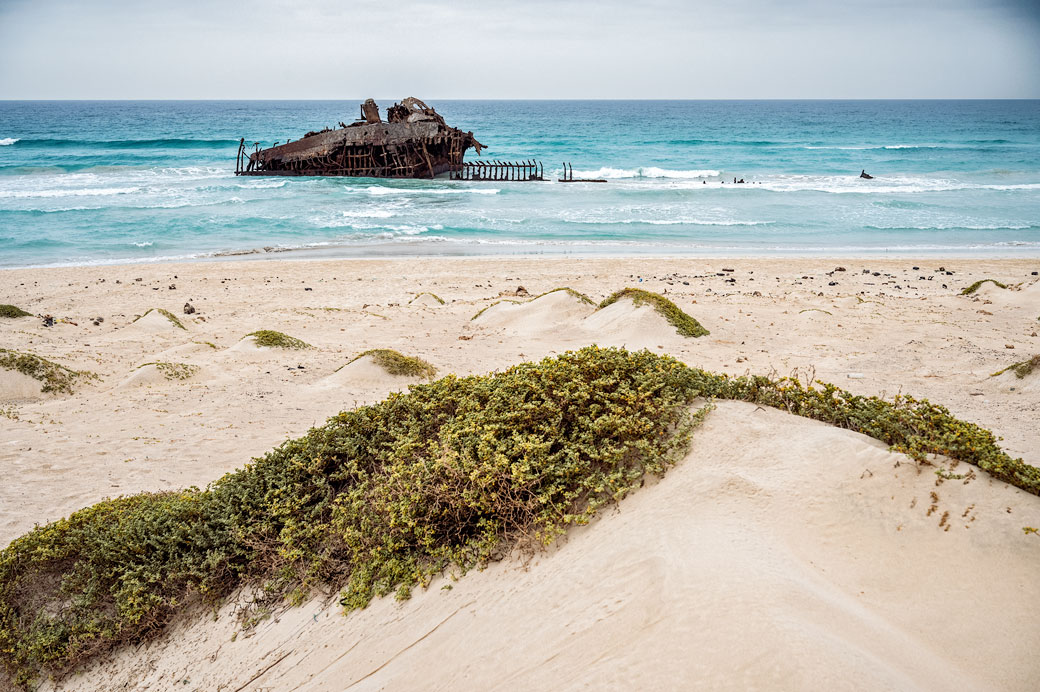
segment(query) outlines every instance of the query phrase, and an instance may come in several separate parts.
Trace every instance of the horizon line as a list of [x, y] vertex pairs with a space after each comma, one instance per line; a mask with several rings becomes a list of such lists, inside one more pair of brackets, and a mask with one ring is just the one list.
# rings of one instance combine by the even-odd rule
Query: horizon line
[[[459, 97], [451, 98], [431, 98], [427, 100], [448, 101], [499, 101], [503, 102], [524, 101], [572, 102], [608, 101], [653, 102], [724, 102], [729, 101], [758, 102], [810, 101], [833, 102], [856, 102], [879, 101], [905, 102], [918, 101], [1040, 101], [1040, 95], [1027, 97], [923, 97], [919, 98], [897, 97], [848, 97], [844, 98], [822, 97], [788, 97], [756, 98], [752, 97], [714, 98], [645, 98], [623, 97], [555, 98], [546, 97], [486, 98]], [[295, 98], [291, 97], [273, 98], [145, 98], [122, 97], [120, 98], [0, 98], [0, 103], [21, 102], [213, 102], [240, 101], [271, 102], [332, 101], [354, 101], [361, 97], [339, 98], [323, 98], [315, 97]], [[378, 101], [396, 101], [394, 98], [373, 98]]]

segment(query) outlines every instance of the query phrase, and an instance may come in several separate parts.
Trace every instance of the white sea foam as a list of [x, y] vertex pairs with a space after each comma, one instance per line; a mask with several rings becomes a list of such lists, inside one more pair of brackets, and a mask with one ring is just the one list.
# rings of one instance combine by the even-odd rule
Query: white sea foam
[[153, 246], [154, 243], [150, 241], [145, 241], [143, 242], [133, 242], [132, 244], [137, 247], [142, 248], [149, 247]]
[[387, 209], [371, 209], [369, 210], [344, 210], [340, 212], [343, 217], [348, 218], [391, 218], [396, 214], [392, 211]]
[[[869, 194], [886, 194], [939, 192], [965, 190], [1027, 190], [1040, 189], [1040, 183], [1030, 183], [1007, 185], [981, 184], [942, 178], [908, 177], [904, 176], [879, 176], [870, 180], [862, 179], [858, 176], [821, 176], [799, 175], [778, 175], [750, 181], [745, 185], [721, 185], [726, 188], [744, 190], [762, 189], [777, 192], [813, 191], [840, 194], [846, 193]], [[693, 190], [698, 186], [688, 186]]]
[[720, 175], [720, 171], [707, 169], [701, 170], [673, 170], [654, 167], [643, 167], [632, 169], [623, 169], [607, 167], [602, 167], [596, 170], [580, 171], [573, 171], [574, 178], [607, 179], [653, 178], [687, 179], [716, 177]]
[[271, 189], [284, 187], [288, 181], [283, 180], [281, 181], [270, 181], [247, 184], [237, 184], [236, 187], [244, 189]]
[[21, 140], [17, 138], [4, 138], [0, 140], [0, 146], [10, 146]]
[[490, 188], [422, 188], [418, 187], [398, 188], [379, 186], [369, 186], [365, 188], [345, 187], [344, 191], [350, 193], [363, 192], [374, 196], [395, 195], [440, 194], [473, 194], [494, 195], [499, 193], [500, 189]]
[[885, 149], [888, 150], [911, 149], [929, 149], [942, 148], [941, 145], [933, 144], [894, 144], [892, 145], [862, 145], [850, 146], [828, 145], [806, 145], [801, 148], [808, 150], [829, 150], [852, 151], [859, 151]]
[[560, 220], [566, 223], [610, 225], [616, 224], [631, 225], [656, 225], [663, 226], [684, 225], [707, 226], [756, 226], [773, 224], [773, 221], [712, 219], [686, 218], [682, 217], [671, 219], [598, 219], [593, 217], [585, 218], [565, 218]]
[[869, 225], [865, 226], [866, 229], [877, 230], [930, 230], [934, 231], [949, 230], [1027, 230], [1033, 228], [1033, 226], [1027, 225], [978, 225], [956, 224], [938, 224], [934, 225], [903, 225], [887, 226]]
[[140, 191], [139, 187], [124, 187], [120, 188], [82, 188], [31, 190], [0, 190], [0, 198], [15, 198], [19, 199], [30, 198], [49, 198], [79, 196], [106, 196], [128, 194]]

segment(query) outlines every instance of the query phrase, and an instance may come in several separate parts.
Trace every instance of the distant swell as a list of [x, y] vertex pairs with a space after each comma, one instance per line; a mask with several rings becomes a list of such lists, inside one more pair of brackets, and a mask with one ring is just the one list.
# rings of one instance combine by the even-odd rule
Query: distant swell
[[80, 149], [84, 150], [107, 149], [180, 148], [186, 149], [195, 148], [226, 148], [236, 146], [239, 141], [231, 139], [197, 139], [171, 138], [169, 139], [109, 140], [38, 139], [8, 139], [0, 140], [0, 145], [21, 142], [20, 148], [27, 147], [61, 149]]

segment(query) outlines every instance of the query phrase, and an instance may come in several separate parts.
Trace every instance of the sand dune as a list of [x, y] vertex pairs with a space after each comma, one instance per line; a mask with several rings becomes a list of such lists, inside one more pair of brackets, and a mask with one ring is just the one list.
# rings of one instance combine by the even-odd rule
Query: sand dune
[[135, 370], [117, 386], [124, 387], [147, 386], [151, 387], [164, 386], [168, 383], [184, 382], [193, 380], [208, 379], [207, 374], [197, 365], [189, 363], [164, 361], [144, 364]]
[[[0, 321], [2, 345], [101, 375], [100, 386], [77, 381], [73, 394], [39, 396], [40, 382], [0, 369], [0, 543], [108, 496], [203, 485], [342, 410], [419, 381], [391, 376], [364, 358], [335, 372], [355, 354], [390, 344], [458, 375], [485, 373], [594, 342], [668, 353], [696, 367], [727, 373], [809, 374], [867, 396], [908, 393], [947, 405], [954, 414], [993, 430], [1009, 453], [1040, 465], [1040, 376], [989, 375], [1040, 350], [1040, 286], [1036, 261], [942, 261], [955, 276], [928, 282], [940, 262], [841, 260], [848, 273], [831, 275], [835, 260], [491, 260], [214, 263], [3, 271], [10, 301], [68, 319], [48, 328], [35, 319]], [[344, 619], [337, 606], [311, 601], [237, 634], [229, 605], [218, 619], [179, 624], [170, 634], [65, 681], [62, 689], [237, 690], [437, 689], [669, 689], [1033, 689], [1039, 676], [1040, 538], [1021, 529], [1040, 526], [1040, 502], [975, 470], [975, 480], [942, 480], [861, 436], [753, 406], [725, 403], [709, 416], [684, 463], [528, 566], [512, 558], [454, 582], [443, 577], [402, 605], [386, 598]], [[599, 311], [561, 292], [469, 319], [520, 281], [534, 294], [567, 284], [599, 301], [631, 282], [633, 274], [712, 330], [709, 336], [685, 339], [654, 309], [623, 299]], [[168, 285], [176, 273], [178, 290], [199, 309], [177, 328], [158, 312], [142, 315], [157, 300], [147, 284]], [[243, 334], [271, 325], [316, 346], [305, 350], [262, 349]], [[119, 386], [152, 362], [188, 363], [201, 367], [188, 381], [161, 379], [157, 368], [138, 374], [147, 386]], [[987, 276], [1021, 288], [961, 297], [959, 289]], [[424, 290], [451, 297], [446, 305], [407, 302]], [[103, 324], [86, 319], [104, 309]], [[9, 404], [9, 393], [32, 394]]]
[[418, 295], [407, 304], [416, 307], [438, 308], [443, 306], [443, 302], [436, 297], [435, 295], [428, 292], [423, 292]]
[[186, 333], [182, 322], [165, 314], [158, 309], [149, 309], [146, 313], [129, 324], [124, 330], [124, 334], [169, 334]]
[[532, 334], [549, 333], [559, 329], [572, 329], [577, 328], [581, 320], [595, 311], [595, 306], [585, 302], [578, 297], [565, 290], [557, 290], [525, 302], [517, 302], [507, 299], [493, 304], [472, 320], [474, 325], [504, 329], [516, 334]]
[[12, 370], [0, 369], [0, 403], [38, 400], [45, 396], [41, 391], [41, 382], [25, 374]]
[[1039, 645], [1040, 539], [1023, 534], [1022, 525], [1040, 526], [1038, 499], [981, 474], [968, 484], [950, 480], [937, 487], [934, 473], [860, 435], [747, 404], [724, 402], [696, 433], [689, 455], [661, 481], [644, 488], [590, 526], [573, 532], [562, 546], [525, 567], [512, 558], [453, 582], [444, 577], [400, 605], [388, 597], [344, 618], [336, 608], [315, 600], [263, 623], [249, 636], [230, 641], [234, 630], [228, 607], [221, 618], [178, 627], [172, 635], [69, 680], [60, 689], [121, 688], [158, 690], [191, 689], [366, 690], [397, 689], [682, 689], [689, 680], [706, 689], [883, 689], [1032, 690], [1040, 666], [1022, 653]]
[[654, 348], [677, 339], [683, 339], [661, 314], [648, 304], [636, 305], [631, 298], [625, 297], [603, 308], [598, 308], [565, 290], [557, 290], [526, 302], [501, 301], [489, 307], [471, 321], [477, 326], [523, 336], [551, 338], [557, 343], [572, 346], [593, 343], [641, 348]]
[[315, 386], [323, 388], [339, 388], [349, 391], [359, 391], [388, 393], [392, 391], [401, 391], [407, 389], [408, 385], [424, 381], [423, 378], [391, 374], [370, 355], [365, 355], [350, 362], [330, 375], [319, 381]]
[[982, 301], [988, 301], [994, 305], [1005, 308], [1029, 310], [1035, 313], [1034, 317], [1040, 317], [1040, 281], [1025, 282], [1020, 286], [1010, 286], [1006, 288], [1001, 288], [993, 283], [986, 281], [971, 295]]

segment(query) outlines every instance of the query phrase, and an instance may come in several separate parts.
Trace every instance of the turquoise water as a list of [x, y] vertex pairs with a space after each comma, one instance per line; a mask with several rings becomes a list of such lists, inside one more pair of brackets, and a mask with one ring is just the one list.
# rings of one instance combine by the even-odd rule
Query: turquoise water
[[[484, 156], [504, 160], [538, 158], [554, 179], [564, 161], [572, 162], [577, 177], [607, 177], [608, 184], [477, 183], [326, 178], [236, 178], [233, 173], [238, 137], [268, 144], [356, 117], [359, 100], [335, 102], [0, 102], [0, 267], [81, 264], [215, 257], [256, 250], [258, 257], [323, 255], [361, 257], [422, 255], [527, 254], [853, 255], [1040, 256], [1040, 101], [721, 102], [433, 101], [450, 124], [473, 132], [489, 149]], [[876, 176], [873, 181], [857, 178], [861, 168]]]

